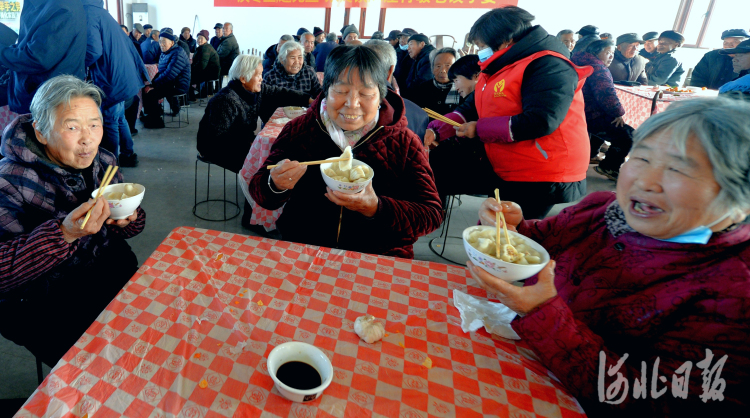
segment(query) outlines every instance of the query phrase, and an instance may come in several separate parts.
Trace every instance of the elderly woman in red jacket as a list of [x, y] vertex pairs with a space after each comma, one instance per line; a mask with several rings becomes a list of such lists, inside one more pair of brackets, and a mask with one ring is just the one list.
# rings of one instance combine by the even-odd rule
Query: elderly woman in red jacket
[[[434, 231], [442, 221], [441, 206], [426, 153], [419, 138], [407, 128], [403, 100], [387, 88], [387, 67], [369, 47], [339, 46], [330, 53], [326, 62], [323, 90], [306, 114], [288, 123], [280, 134], [263, 166], [249, 183], [250, 195], [260, 206], [272, 210], [285, 205], [283, 213], [277, 222], [277, 228], [285, 240], [362, 252], [413, 258], [413, 244], [418, 237]], [[373, 167], [375, 176], [366, 189], [357, 194], [344, 194], [327, 188], [317, 165], [310, 170], [299, 162], [318, 160], [339, 156], [348, 145], [352, 147], [353, 157]], [[276, 168], [269, 171], [266, 166], [276, 164]]]
[[[524, 287], [517, 287], [490, 276], [484, 269], [468, 263], [472, 277], [519, 315], [511, 326], [578, 401], [590, 416], [735, 416], [728, 413], [749, 409], [746, 391], [750, 370], [750, 268], [750, 225], [741, 224], [750, 211], [750, 128], [748, 104], [728, 99], [699, 99], [673, 104], [667, 111], [649, 118], [636, 132], [629, 160], [621, 168], [616, 192], [597, 192], [554, 217], [539, 221], [524, 220], [520, 206], [503, 200], [502, 209], [509, 227], [545, 246], [553, 259], [537, 277], [527, 280]], [[493, 224], [498, 203], [488, 198], [479, 214], [484, 224]]]

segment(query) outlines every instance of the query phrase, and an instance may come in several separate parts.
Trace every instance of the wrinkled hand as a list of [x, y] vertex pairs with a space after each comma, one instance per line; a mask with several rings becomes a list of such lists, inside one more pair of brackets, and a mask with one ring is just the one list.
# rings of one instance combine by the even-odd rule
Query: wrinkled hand
[[154, 89], [154, 87], [152, 87], [149, 85], [148, 85], [143, 88], [144, 95], [145, 94], [146, 94], [150, 92], [150, 91]]
[[367, 217], [372, 217], [376, 214], [378, 206], [378, 198], [374, 191], [371, 183], [369, 183], [363, 191], [355, 194], [345, 194], [340, 192], [334, 191], [328, 187], [325, 196], [332, 202], [337, 205], [342, 206], [350, 210], [361, 213]]
[[138, 216], [137, 209], [133, 214], [128, 217], [124, 219], [117, 220], [111, 219], [107, 219], [105, 223], [108, 225], [115, 225], [121, 228], [123, 228], [127, 227], [130, 223], [135, 221]]
[[[110, 210], [106, 199], [102, 197], [96, 200], [92, 199], [78, 207], [68, 214], [61, 224], [61, 229], [66, 242], [71, 243], [84, 236], [97, 234], [110, 216]], [[93, 205], [93, 209], [84, 229], [79, 228], [84, 220], [88, 211]]]
[[292, 161], [285, 159], [278, 163], [278, 166], [272, 169], [270, 173], [272, 180], [274, 186], [280, 191], [293, 189], [298, 181], [305, 173], [307, 169], [307, 165], [301, 165], [296, 161]]
[[457, 136], [460, 137], [474, 138], [477, 136], [476, 131], [477, 121], [472, 121], [461, 125], [460, 127], [457, 127]]
[[[503, 214], [507, 223], [507, 228], [513, 231], [517, 231], [517, 227], [523, 219], [523, 215], [521, 207], [514, 202], [506, 201], [501, 201]], [[479, 217], [482, 225], [492, 226], [496, 226], [496, 213], [500, 211], [500, 206], [494, 198], [487, 198], [481, 205], [479, 211]]]
[[436, 148], [439, 144], [436, 133], [431, 129], [427, 129], [425, 133], [424, 144], [426, 149], [431, 150]]
[[622, 116], [616, 118], [610, 123], [613, 124], [618, 128], [625, 125], [625, 122]]
[[542, 270], [539, 274], [537, 283], [530, 286], [519, 287], [493, 276], [482, 268], [475, 265], [470, 261], [467, 261], [467, 266], [472, 277], [478, 282], [479, 286], [489, 292], [494, 293], [503, 304], [521, 316], [524, 316], [536, 308], [557, 295], [557, 291], [554, 284], [554, 271], [556, 264], [555, 260], [551, 260]]

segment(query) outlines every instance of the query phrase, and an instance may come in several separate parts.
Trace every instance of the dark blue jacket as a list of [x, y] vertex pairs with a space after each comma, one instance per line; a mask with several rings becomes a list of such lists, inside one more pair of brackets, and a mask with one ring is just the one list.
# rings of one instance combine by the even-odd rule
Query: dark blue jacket
[[139, 57], [136, 62], [134, 47], [128, 38], [122, 31], [119, 25], [108, 12], [103, 9], [103, 0], [81, 0], [86, 14], [88, 37], [85, 63], [94, 84], [103, 90], [104, 96], [101, 109], [106, 109], [114, 105], [136, 96], [137, 92], [144, 84], [139, 75], [140, 72], [136, 65], [144, 66]]
[[324, 72], [325, 63], [328, 55], [338, 44], [334, 42], [325, 42], [316, 46], [312, 53], [316, 59], [316, 63], [315, 67], [317, 72]]
[[175, 89], [187, 93], [190, 81], [190, 77], [191, 73], [189, 59], [182, 48], [176, 42], [172, 48], [162, 54], [159, 61], [159, 71], [152, 81], [153, 87], [165, 87], [174, 86]]
[[20, 24], [19, 38], [16, 44], [9, 47], [0, 47], [0, 64], [13, 72], [8, 88], [8, 98], [10, 109], [17, 114], [29, 114], [29, 107], [35, 92], [44, 81], [61, 74], [69, 74], [84, 80], [85, 74], [85, 59], [87, 38], [86, 27], [86, 17], [80, 0], [25, 0], [23, 7]]
[[161, 54], [161, 50], [158, 42], [151, 38], [140, 45], [142, 57], [143, 57], [144, 64], [158, 64]]
[[434, 46], [426, 44], [414, 61], [410, 69], [404, 85], [399, 85], [401, 93], [404, 97], [411, 98], [411, 95], [418, 85], [433, 78], [433, 75], [431, 66], [429, 56], [432, 51], [436, 49]]
[[263, 74], [264, 76], [273, 69], [275, 63], [278, 55], [277, 49], [278, 43], [269, 47], [264, 54], [263, 59], [264, 57], [263, 64]]

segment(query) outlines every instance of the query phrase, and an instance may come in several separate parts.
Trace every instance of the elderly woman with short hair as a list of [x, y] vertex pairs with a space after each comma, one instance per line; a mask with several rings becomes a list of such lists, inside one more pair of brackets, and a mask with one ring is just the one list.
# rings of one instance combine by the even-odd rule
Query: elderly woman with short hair
[[[90, 325], [136, 271], [138, 261], [125, 240], [139, 234], [145, 226], [145, 213], [140, 207], [129, 218], [117, 221], [109, 219], [109, 207], [104, 197], [93, 201], [91, 194], [100, 184], [107, 166], [116, 164], [115, 156], [99, 146], [103, 135], [101, 110], [102, 94], [99, 89], [72, 76], [58, 76], [47, 81], [37, 90], [31, 104], [31, 115], [21, 115], [6, 128], [2, 138], [1, 151], [5, 158], [0, 161], [0, 318], [0, 332], [6, 338], [26, 347], [47, 365], [53, 366]], [[117, 171], [112, 183], [123, 183], [122, 171]], [[89, 209], [92, 214], [84, 227], [80, 228]]]
[[462, 103], [463, 99], [457, 91], [453, 82], [448, 75], [451, 67], [459, 57], [457, 52], [454, 48], [445, 47], [447, 48], [436, 49], [431, 52], [429, 56], [433, 78], [418, 85], [410, 91], [409, 98], [421, 107], [430, 109], [442, 115], [450, 113], [454, 110]]
[[[616, 192], [596, 192], [553, 217], [542, 220], [525, 220], [520, 206], [504, 200], [501, 207], [492, 199], [485, 201], [480, 212], [481, 223], [494, 225], [495, 210], [503, 210], [508, 226], [544, 246], [553, 259], [536, 278], [530, 279], [520, 288], [492, 277], [479, 266], [468, 263], [473, 279], [519, 315], [510, 325], [591, 416], [685, 416], [734, 416], [728, 412], [748, 411], [745, 387], [750, 377], [750, 309], [750, 225], [742, 223], [750, 211], [750, 140], [749, 104], [726, 99], [697, 99], [672, 104], [665, 112], [653, 116], [636, 130], [630, 158], [621, 168]], [[667, 383], [659, 376], [671, 377], [671, 394], [665, 394]], [[650, 388], [650, 393], [637, 387]]]
[[263, 78], [264, 83], [274, 86], [287, 88], [305, 93], [316, 99], [321, 90], [321, 85], [314, 68], [305, 64], [304, 57], [305, 49], [300, 43], [293, 41], [287, 41], [280, 48], [277, 60], [272, 70], [267, 73]]
[[[442, 221], [441, 206], [426, 153], [418, 137], [408, 129], [402, 100], [395, 92], [388, 90], [385, 66], [373, 50], [366, 47], [339, 46], [330, 53], [326, 62], [323, 92], [304, 115], [288, 123], [279, 136], [263, 166], [251, 180], [249, 187], [252, 198], [262, 207], [272, 210], [284, 206], [284, 210], [277, 223], [277, 228], [284, 240], [369, 253], [414, 258], [413, 245], [419, 237], [435, 230]], [[338, 156], [350, 145], [354, 157], [374, 168], [374, 179], [361, 193], [346, 194], [327, 188], [320, 170], [315, 166], [309, 168], [299, 162], [319, 160]], [[279, 165], [271, 170], [266, 169], [268, 165]]]
[[312, 100], [308, 94], [282, 87], [272, 86], [262, 82], [262, 58], [248, 55], [240, 55], [235, 60], [229, 71], [230, 83], [210, 99], [200, 122], [197, 137], [197, 147], [199, 152], [213, 163], [235, 172], [240, 171], [254, 139], [258, 116], [265, 124], [276, 109], [285, 106], [307, 106]]

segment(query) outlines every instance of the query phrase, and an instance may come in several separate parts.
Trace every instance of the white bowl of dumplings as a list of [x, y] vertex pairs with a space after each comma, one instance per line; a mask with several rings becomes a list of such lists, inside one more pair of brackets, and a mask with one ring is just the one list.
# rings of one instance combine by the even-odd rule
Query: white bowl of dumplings
[[[145, 193], [145, 186], [133, 183], [121, 183], [119, 184], [111, 184], [104, 189], [103, 197], [108, 201], [111, 213], [110, 218], [116, 220], [124, 219], [132, 215], [136, 210], [142, 201]], [[99, 189], [92, 191], [92, 198], [96, 198]]]
[[[343, 168], [339, 162], [321, 164], [320, 168], [322, 176], [327, 186], [333, 190], [348, 194], [355, 194], [364, 190], [371, 181], [374, 176], [374, 171], [370, 166], [356, 159], [351, 159], [351, 168], [347, 170], [345, 163]], [[342, 158], [340, 157], [331, 157], [326, 160]]]
[[[503, 260], [504, 256], [496, 257], [496, 245], [497, 229], [493, 226], [472, 226], [463, 231], [463, 243], [468, 256], [472, 263], [483, 268], [494, 276], [508, 282], [513, 282], [527, 279], [539, 273], [550, 260], [549, 253], [540, 245], [534, 241], [514, 231], [508, 231], [511, 239], [511, 243], [518, 253], [518, 257], [509, 261]], [[500, 240], [501, 247], [507, 243], [504, 234], [500, 233]]]

